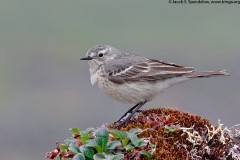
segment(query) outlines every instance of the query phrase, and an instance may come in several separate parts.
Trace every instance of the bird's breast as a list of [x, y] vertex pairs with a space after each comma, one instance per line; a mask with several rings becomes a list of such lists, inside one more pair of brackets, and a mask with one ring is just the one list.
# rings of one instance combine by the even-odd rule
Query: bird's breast
[[90, 70], [90, 76], [91, 84], [94, 85], [99, 82], [99, 81], [103, 75], [102, 74], [101, 70], [100, 69], [94, 72], [91, 72]]

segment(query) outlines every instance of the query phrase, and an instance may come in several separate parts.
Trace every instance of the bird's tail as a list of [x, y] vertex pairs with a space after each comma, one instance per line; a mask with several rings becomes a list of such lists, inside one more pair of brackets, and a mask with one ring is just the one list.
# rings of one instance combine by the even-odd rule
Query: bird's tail
[[191, 73], [189, 73], [185, 76], [189, 78], [202, 77], [206, 77], [224, 75], [224, 76], [228, 76], [231, 75], [224, 70], [220, 70], [222, 71], [195, 71]]

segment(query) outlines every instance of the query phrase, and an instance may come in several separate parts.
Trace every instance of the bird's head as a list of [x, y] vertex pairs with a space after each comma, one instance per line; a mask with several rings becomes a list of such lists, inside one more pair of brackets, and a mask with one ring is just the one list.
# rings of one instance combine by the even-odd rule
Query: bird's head
[[91, 70], [95, 71], [102, 65], [103, 65], [108, 62], [111, 61], [120, 55], [120, 51], [116, 49], [113, 47], [106, 45], [96, 45], [92, 47], [87, 51], [87, 52], [85, 57], [84, 57], [79, 60], [87, 60], [89, 61], [90, 69], [93, 69]]

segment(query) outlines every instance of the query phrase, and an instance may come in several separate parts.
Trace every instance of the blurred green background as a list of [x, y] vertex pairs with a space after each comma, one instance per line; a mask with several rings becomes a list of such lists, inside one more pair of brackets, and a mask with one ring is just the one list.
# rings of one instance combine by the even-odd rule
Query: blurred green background
[[229, 126], [239, 123], [240, 103], [240, 34], [239, 5], [179, 5], [169, 4], [167, 0], [134, 0], [130, 1], [96, 0], [74, 0], [70, 1], [62, 0], [0, 0], [0, 154], [1, 160], [14, 159], [23, 160], [44, 159], [45, 153], [53, 149], [56, 139], [61, 141], [69, 135], [68, 128], [77, 127], [83, 130], [89, 127], [96, 127], [115, 120], [131, 107], [114, 101], [108, 97], [96, 87], [91, 87], [87, 63], [79, 60], [93, 44], [107, 44], [127, 52], [195, 67], [200, 70], [214, 70], [225, 69], [231, 73], [231, 77], [222, 77], [190, 81], [170, 88], [156, 100], [145, 105], [144, 108], [163, 106], [179, 108], [186, 111], [204, 116], [216, 124], [219, 118], [223, 123]]

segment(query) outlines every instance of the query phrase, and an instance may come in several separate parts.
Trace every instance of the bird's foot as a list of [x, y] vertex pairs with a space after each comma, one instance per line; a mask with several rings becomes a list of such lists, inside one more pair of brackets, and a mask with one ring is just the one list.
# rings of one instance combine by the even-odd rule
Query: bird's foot
[[127, 113], [124, 117], [120, 117], [122, 118], [118, 120], [113, 126], [113, 128], [117, 128], [122, 126], [128, 123], [133, 114], [131, 113]]
[[128, 111], [117, 121], [113, 127], [113, 128], [117, 128], [122, 126], [128, 123], [132, 116], [137, 112], [142, 112], [142, 110], [138, 110], [147, 102], [144, 102], [140, 103], [133, 107]]
[[136, 113], [142, 113], [144, 111], [142, 110], [137, 110]]

